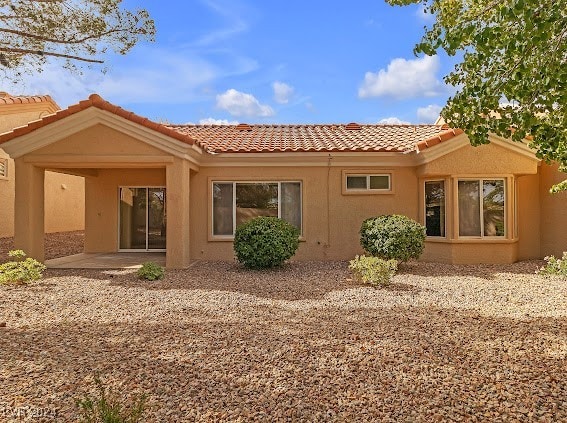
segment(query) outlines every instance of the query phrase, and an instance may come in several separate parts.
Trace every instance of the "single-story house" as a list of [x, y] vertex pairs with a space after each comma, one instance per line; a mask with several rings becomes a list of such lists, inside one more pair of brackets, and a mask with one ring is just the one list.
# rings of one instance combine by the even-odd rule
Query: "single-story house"
[[[44, 229], [46, 233], [80, 230], [84, 229], [84, 180], [80, 177], [47, 171], [45, 175], [45, 224]], [[29, 122], [57, 112], [60, 108], [50, 96], [14, 96], [4, 92], [0, 92], [0, 134]], [[13, 160], [0, 147], [0, 237], [12, 237], [14, 233], [15, 169]]]
[[85, 178], [85, 252], [165, 251], [168, 268], [184, 268], [193, 260], [232, 260], [233, 254], [232, 238], [237, 224], [260, 215], [279, 216], [300, 228], [301, 242], [295, 260], [346, 260], [361, 252], [358, 231], [364, 218], [385, 214], [404, 214], [424, 224], [428, 232], [423, 260], [456, 263], [504, 263], [562, 253], [567, 239], [567, 194], [549, 195], [549, 188], [564, 177], [555, 166], [540, 162], [527, 145], [490, 135], [490, 144], [473, 148], [463, 131], [443, 125], [363, 125], [359, 124], [271, 125], [173, 125], [156, 123], [115, 106], [95, 94], [77, 104], [0, 135], [0, 145], [15, 161], [16, 180], [15, 217], [15, 243], [38, 259], [44, 258], [44, 180], [46, 170], [81, 176]]

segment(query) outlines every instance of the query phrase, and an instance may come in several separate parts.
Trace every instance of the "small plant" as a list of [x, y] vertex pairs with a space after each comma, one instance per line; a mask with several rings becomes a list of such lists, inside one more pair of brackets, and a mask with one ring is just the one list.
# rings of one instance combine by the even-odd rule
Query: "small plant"
[[371, 255], [386, 260], [394, 259], [400, 262], [405, 262], [412, 258], [417, 260], [424, 250], [425, 234], [425, 227], [417, 222], [403, 215], [384, 215], [382, 216], [366, 219], [362, 224], [360, 231], [360, 241], [361, 245], [366, 252]]
[[385, 286], [389, 285], [397, 270], [398, 263], [395, 259], [384, 260], [377, 257], [357, 256], [349, 262], [349, 267], [358, 281], [375, 286]]
[[159, 280], [164, 277], [164, 269], [159, 265], [153, 262], [146, 262], [142, 264], [141, 269], [138, 269], [137, 274], [139, 278], [151, 281]]
[[140, 422], [146, 407], [146, 395], [133, 399], [130, 404], [123, 405], [115, 394], [106, 390], [101, 380], [99, 375], [95, 375], [94, 380], [98, 393], [98, 398], [93, 398], [87, 395], [82, 399], [77, 399], [76, 404], [79, 409], [81, 414], [81, 418], [80, 422], [85, 423], [135, 423]]
[[295, 253], [299, 245], [299, 231], [296, 227], [281, 219], [274, 217], [257, 217], [237, 227], [235, 232], [234, 243], [234, 250], [238, 261], [248, 268], [253, 269], [258, 269], [269, 268], [279, 266], [286, 260], [292, 257]]
[[567, 278], [567, 252], [564, 252], [562, 258], [557, 258], [554, 256], [549, 256], [545, 257], [546, 265], [537, 270], [536, 273], [542, 275], [557, 275], [562, 277]]
[[22, 284], [41, 279], [43, 272], [47, 268], [43, 264], [32, 258], [26, 258], [25, 252], [21, 250], [13, 250], [8, 253], [8, 257], [16, 259], [14, 261], [10, 261], [0, 265], [0, 284]]

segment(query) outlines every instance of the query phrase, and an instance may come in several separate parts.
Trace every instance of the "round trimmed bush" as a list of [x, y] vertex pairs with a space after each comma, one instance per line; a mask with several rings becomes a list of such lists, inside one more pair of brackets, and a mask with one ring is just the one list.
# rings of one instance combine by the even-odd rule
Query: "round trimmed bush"
[[234, 240], [234, 249], [237, 260], [247, 268], [258, 269], [269, 268], [281, 265], [286, 260], [292, 257], [295, 253], [299, 245], [299, 231], [296, 227], [281, 219], [274, 217], [258, 217], [240, 225], [236, 228]]
[[400, 262], [404, 262], [410, 259], [417, 259], [422, 253], [424, 249], [425, 233], [425, 227], [417, 222], [403, 215], [385, 215], [367, 219], [363, 222], [360, 231], [360, 241], [361, 245], [366, 252], [371, 255], [386, 260], [394, 259]]

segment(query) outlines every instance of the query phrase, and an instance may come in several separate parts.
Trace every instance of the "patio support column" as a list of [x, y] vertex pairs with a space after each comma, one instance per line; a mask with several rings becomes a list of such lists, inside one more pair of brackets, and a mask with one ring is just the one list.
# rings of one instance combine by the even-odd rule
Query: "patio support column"
[[23, 158], [19, 158], [15, 160], [15, 213], [14, 244], [16, 249], [24, 250], [27, 255], [39, 261], [43, 262], [45, 258], [44, 243], [44, 176], [45, 172], [43, 168], [39, 168], [24, 162]]
[[166, 263], [166, 268], [184, 268], [188, 266], [190, 262], [190, 251], [189, 238], [190, 230], [189, 226], [190, 200], [190, 168], [189, 163], [185, 160], [175, 158], [174, 162], [166, 166], [166, 213], [167, 218]]

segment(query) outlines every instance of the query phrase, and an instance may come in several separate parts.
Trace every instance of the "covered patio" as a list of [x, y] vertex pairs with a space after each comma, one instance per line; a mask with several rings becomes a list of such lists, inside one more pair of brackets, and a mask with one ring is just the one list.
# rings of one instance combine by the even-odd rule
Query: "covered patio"
[[[196, 158], [201, 154], [201, 149], [185, 137], [171, 130], [116, 107], [94, 95], [77, 106], [46, 117], [3, 135], [2, 148], [15, 159], [16, 182], [14, 246], [40, 261], [45, 260], [44, 241], [44, 177], [46, 170], [85, 177], [85, 231], [84, 254], [48, 261], [48, 267], [91, 267], [95, 268], [133, 266], [141, 264], [140, 260], [161, 262], [170, 268], [183, 268], [189, 266], [189, 201], [191, 172], [199, 171]], [[162, 202], [156, 207], [149, 207], [154, 196]], [[155, 210], [159, 210], [158, 217], [152, 214]]]

